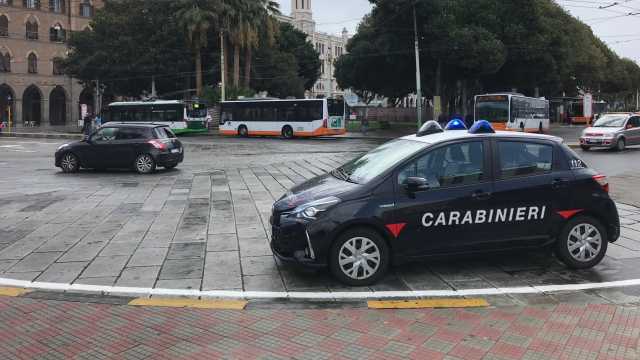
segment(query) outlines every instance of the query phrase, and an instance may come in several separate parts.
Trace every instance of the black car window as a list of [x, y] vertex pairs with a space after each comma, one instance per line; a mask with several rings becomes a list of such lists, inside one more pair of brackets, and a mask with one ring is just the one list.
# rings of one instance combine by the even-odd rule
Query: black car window
[[91, 138], [92, 141], [99, 142], [110, 141], [115, 140], [118, 135], [119, 128], [114, 128], [108, 127], [106, 128], [102, 128], [95, 133]]
[[632, 125], [632, 128], [636, 128], [640, 127], [640, 117], [632, 117], [628, 122], [628, 124]]
[[498, 147], [500, 162], [500, 179], [505, 179], [517, 177], [542, 174], [551, 172], [553, 161], [553, 146], [545, 144], [530, 143], [519, 141], [498, 141]]
[[130, 140], [141, 139], [145, 138], [144, 129], [140, 128], [120, 128], [117, 135], [116, 140]]
[[427, 179], [431, 188], [447, 187], [451, 186], [468, 185], [483, 181], [486, 177], [484, 170], [484, 147], [482, 141], [476, 141], [472, 142], [459, 143], [446, 146], [436, 149], [415, 160], [403, 169], [400, 173], [398, 179], [398, 183], [402, 184], [410, 177], [419, 177]]

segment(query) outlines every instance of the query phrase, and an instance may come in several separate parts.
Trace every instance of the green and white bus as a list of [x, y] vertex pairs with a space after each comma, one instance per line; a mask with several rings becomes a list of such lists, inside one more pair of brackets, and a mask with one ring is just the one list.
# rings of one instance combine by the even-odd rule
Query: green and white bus
[[165, 124], [171, 128], [176, 134], [197, 133], [207, 132], [208, 128], [207, 119], [207, 108], [205, 104], [199, 102], [175, 100], [157, 100], [153, 101], [119, 102], [111, 103], [103, 113], [103, 123], [112, 122], [123, 122], [132, 123], [136, 122]]

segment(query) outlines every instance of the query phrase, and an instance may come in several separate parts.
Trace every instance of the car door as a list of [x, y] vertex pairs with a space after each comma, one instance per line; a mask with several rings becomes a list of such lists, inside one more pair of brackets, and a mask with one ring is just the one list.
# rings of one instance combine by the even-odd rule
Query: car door
[[627, 144], [632, 145], [636, 145], [640, 144], [640, 117], [634, 116], [628, 120], [626, 129], [625, 134], [627, 140]]
[[554, 212], [561, 211], [562, 204], [567, 204], [570, 189], [568, 188], [572, 177], [571, 172], [553, 170], [558, 168], [556, 163], [559, 156], [557, 148], [552, 141], [523, 139], [497, 139], [493, 142], [495, 171], [494, 191], [491, 202], [490, 220], [492, 231], [495, 235], [495, 246], [501, 248], [542, 245], [551, 238]]
[[[490, 145], [487, 140], [477, 140], [456, 142], [430, 149], [403, 166], [394, 174], [396, 181], [394, 217], [397, 238], [394, 243], [398, 256], [410, 257], [469, 250], [480, 246], [488, 240], [490, 235], [482, 224], [486, 219], [486, 209], [491, 198], [492, 191], [490, 157]], [[407, 188], [408, 178], [425, 178], [429, 188], [416, 191]]]
[[89, 146], [87, 150], [88, 167], [95, 168], [113, 168], [116, 162], [112, 152], [112, 147], [118, 135], [118, 128], [112, 127], [103, 127], [94, 133], [90, 138]]
[[114, 166], [121, 168], [129, 168], [133, 166], [136, 157], [140, 146], [140, 142], [144, 142], [146, 128], [124, 127], [119, 129], [118, 135], [115, 141], [114, 141], [110, 150], [114, 157]]

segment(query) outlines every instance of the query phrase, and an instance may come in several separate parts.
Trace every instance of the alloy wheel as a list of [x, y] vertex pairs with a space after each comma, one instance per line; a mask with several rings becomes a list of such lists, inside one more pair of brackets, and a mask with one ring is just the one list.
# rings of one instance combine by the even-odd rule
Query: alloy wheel
[[582, 223], [577, 225], [569, 232], [567, 244], [570, 255], [576, 260], [580, 262], [588, 262], [598, 256], [602, 248], [602, 237], [597, 227], [587, 223]]
[[68, 172], [72, 172], [76, 170], [78, 166], [78, 160], [75, 155], [74, 155], [70, 153], [66, 153], [62, 160], [62, 165], [61, 163], [63, 170], [64, 170]]
[[381, 255], [377, 245], [370, 239], [363, 237], [354, 237], [345, 242], [340, 249], [339, 254], [339, 265], [342, 272], [351, 279], [360, 280], [369, 278], [377, 272], [380, 266], [381, 260]]
[[148, 155], [142, 155], [140, 156], [139, 156], [136, 162], [136, 167], [138, 171], [142, 173], [146, 173], [150, 172], [153, 168], [153, 159]]

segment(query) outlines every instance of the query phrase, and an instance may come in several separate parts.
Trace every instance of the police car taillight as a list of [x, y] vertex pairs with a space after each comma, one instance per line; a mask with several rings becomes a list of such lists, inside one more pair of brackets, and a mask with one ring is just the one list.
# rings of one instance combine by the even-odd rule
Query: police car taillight
[[593, 181], [594, 180], [601, 186], [604, 191], [608, 193], [609, 191], [609, 184], [606, 176], [604, 175], [596, 175], [594, 176], [593, 177]]

